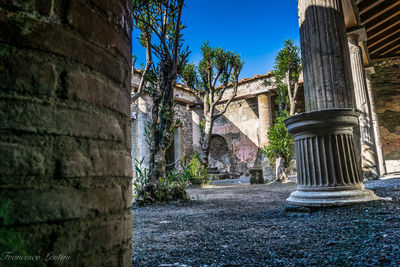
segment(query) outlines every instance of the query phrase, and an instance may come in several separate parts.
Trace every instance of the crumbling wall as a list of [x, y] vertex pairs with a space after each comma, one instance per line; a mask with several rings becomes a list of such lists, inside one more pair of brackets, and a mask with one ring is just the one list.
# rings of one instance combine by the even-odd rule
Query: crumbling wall
[[192, 111], [185, 105], [180, 104], [178, 103], [175, 107], [175, 118], [179, 120], [180, 121], [181, 133], [181, 146], [183, 149], [181, 156], [181, 160], [185, 157], [190, 158], [193, 152], [193, 146], [192, 142], [193, 142], [192, 120]]
[[[50, 253], [69, 257], [66, 262], [56, 262], [56, 264], [70, 266], [131, 266], [132, 196], [131, 180], [132, 174], [130, 150], [130, 79], [132, 18], [130, 13], [131, 0], [69, 1], [32, 1], [0, 1], [0, 8], [0, 180], [0, 229], [17, 238], [14, 244], [9, 243], [10, 249], [16, 256], [19, 252], [17, 247], [31, 255], [45, 256]], [[54, 265], [51, 261], [45, 265]], [[5, 238], [2, 231], [0, 238]]]
[[250, 175], [249, 168], [253, 167], [260, 155], [259, 148], [259, 135], [258, 137], [259, 128], [258, 109], [257, 98], [251, 98], [249, 99], [239, 100], [231, 103], [225, 114], [217, 119], [214, 123], [213, 134], [221, 135], [227, 141], [230, 152], [231, 172], [231, 178], [245, 177]]
[[400, 57], [374, 61], [372, 64], [376, 73], [372, 75], [372, 87], [375, 99], [376, 107], [376, 112], [378, 117], [382, 139], [384, 154], [388, 172], [400, 171]]

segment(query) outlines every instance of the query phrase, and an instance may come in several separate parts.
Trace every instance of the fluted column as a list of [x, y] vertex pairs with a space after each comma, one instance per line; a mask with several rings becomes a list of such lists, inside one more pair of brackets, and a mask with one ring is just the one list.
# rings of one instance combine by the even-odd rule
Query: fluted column
[[149, 168], [149, 146], [147, 141], [146, 130], [148, 126], [148, 122], [150, 119], [150, 115], [152, 104], [151, 98], [147, 94], [138, 99], [137, 127], [137, 148], [136, 161], [142, 161], [142, 168]]
[[201, 146], [200, 144], [201, 132], [200, 124], [202, 119], [203, 119], [203, 109], [200, 107], [196, 107], [192, 108], [192, 139], [193, 151], [198, 152], [200, 152]]
[[377, 158], [376, 151], [375, 141], [373, 132], [370, 108], [370, 102], [367, 94], [367, 90], [365, 73], [361, 47], [359, 46], [359, 42], [366, 40], [365, 30], [361, 28], [348, 33], [348, 43], [349, 47], [352, 73], [355, 97], [356, 109], [360, 112], [359, 123], [359, 127], [356, 128], [354, 133], [357, 141], [355, 145], [359, 164], [362, 166], [363, 176], [369, 179], [374, 179], [378, 178], [378, 173], [376, 167]]
[[353, 128], [357, 126], [359, 114], [354, 111], [355, 103], [350, 59], [341, 0], [298, 0], [301, 46], [303, 66], [306, 112], [292, 116], [285, 120], [286, 125], [295, 138], [298, 189], [290, 195], [287, 201], [288, 204], [304, 206], [328, 206], [353, 204], [376, 199], [372, 191], [364, 190], [360, 167], [355, 156]]
[[259, 121], [260, 125], [259, 129], [260, 141], [260, 146], [264, 146], [268, 144], [268, 130], [269, 128], [272, 124], [272, 108], [271, 97], [268, 93], [264, 93], [257, 96], [258, 104]]
[[372, 91], [371, 80], [371, 75], [375, 73], [374, 69], [375, 68], [371, 67], [365, 69], [367, 93], [370, 105], [371, 116], [372, 122], [372, 126], [374, 134], [375, 143], [377, 160], [377, 167], [378, 175], [381, 176], [385, 175], [387, 173], [386, 168], [384, 157], [380, 131], [378, 117], [375, 110], [375, 105], [374, 96]]

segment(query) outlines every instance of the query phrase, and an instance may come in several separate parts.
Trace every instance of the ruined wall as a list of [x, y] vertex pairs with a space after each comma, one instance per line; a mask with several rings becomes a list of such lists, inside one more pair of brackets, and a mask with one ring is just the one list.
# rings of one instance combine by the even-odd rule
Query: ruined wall
[[192, 123], [192, 111], [189, 109], [184, 105], [180, 104], [176, 104], [175, 109], [175, 117], [177, 120], [178, 118], [181, 123], [180, 125], [181, 129], [181, 146], [183, 150], [181, 154], [181, 160], [185, 157], [190, 157], [193, 152], [193, 147], [192, 142], [193, 138]]
[[400, 57], [374, 61], [372, 64], [375, 70], [375, 74], [372, 75], [372, 87], [376, 104], [376, 110], [378, 117], [382, 139], [384, 154], [388, 172], [400, 171]]
[[259, 155], [259, 128], [258, 109], [257, 98], [251, 98], [232, 102], [229, 106], [225, 114], [217, 119], [214, 123], [213, 134], [218, 134], [226, 139], [230, 153], [231, 170], [231, 178], [243, 177], [249, 175], [249, 168], [253, 167]]
[[[131, 0], [65, 1], [32, 1], [0, 1], [0, 204], [0, 243], [8, 245], [15, 256], [25, 251], [29, 255], [40, 255], [44, 257], [49, 253], [71, 257], [68, 262], [54, 263], [70, 266], [131, 266], [131, 239], [132, 223], [131, 204], [132, 192], [131, 183], [132, 173], [130, 153], [130, 110], [129, 105], [132, 19], [130, 14]], [[10, 237], [16, 237], [14, 243], [5, 240]], [[45, 264], [54, 266], [52, 261]]]

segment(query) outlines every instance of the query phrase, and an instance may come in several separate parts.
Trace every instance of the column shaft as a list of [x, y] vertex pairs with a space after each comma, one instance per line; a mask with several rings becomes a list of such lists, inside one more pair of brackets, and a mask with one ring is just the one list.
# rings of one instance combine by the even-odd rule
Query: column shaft
[[307, 111], [334, 108], [352, 108], [353, 104], [351, 72], [345, 27], [341, 0], [298, 0], [299, 11], [302, 59], [303, 63], [304, 83], [305, 105]]
[[373, 72], [373, 67], [371, 71], [371, 69], [365, 71], [366, 77], [366, 83], [367, 93], [370, 105], [371, 116], [372, 122], [372, 126], [374, 134], [375, 143], [377, 160], [377, 165], [379, 177], [380, 176], [387, 174], [385, 161], [384, 157], [380, 131], [378, 117], [375, 110], [375, 104], [371, 83], [371, 72]]
[[359, 34], [355, 33], [351, 33], [348, 38], [349, 42], [348, 43], [349, 47], [353, 81], [355, 96], [356, 109], [360, 112], [359, 121], [359, 127], [354, 130], [358, 141], [356, 143], [356, 153], [365, 177], [373, 179], [378, 177], [376, 167], [376, 149], [374, 136], [373, 132], [371, 114], [370, 109], [370, 105], [367, 93], [365, 74], [361, 48], [358, 44], [359, 40]]
[[269, 94], [265, 93], [257, 95], [258, 105], [259, 121], [260, 125], [259, 130], [259, 136], [260, 146], [264, 146], [268, 144], [268, 130], [269, 128], [272, 124], [272, 107], [271, 98]]

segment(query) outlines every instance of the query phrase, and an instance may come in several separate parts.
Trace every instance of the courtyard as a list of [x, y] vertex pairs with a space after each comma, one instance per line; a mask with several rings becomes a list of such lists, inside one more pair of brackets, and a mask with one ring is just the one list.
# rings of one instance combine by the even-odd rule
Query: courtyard
[[134, 219], [132, 261], [134, 266], [312, 266], [398, 266], [400, 262], [400, 175], [365, 183], [365, 187], [372, 190], [384, 199], [360, 205], [301, 212], [285, 212], [285, 200], [296, 187], [295, 183], [272, 183], [265, 185], [233, 184], [210, 185], [204, 188], [192, 188], [188, 189], [192, 202], [144, 206], [133, 205]]

